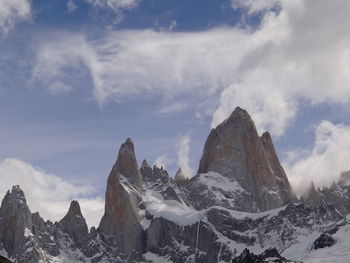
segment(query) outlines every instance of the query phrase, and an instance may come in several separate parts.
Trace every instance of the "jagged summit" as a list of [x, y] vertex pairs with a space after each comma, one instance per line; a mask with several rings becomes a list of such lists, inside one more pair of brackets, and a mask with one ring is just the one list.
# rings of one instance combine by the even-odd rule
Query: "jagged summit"
[[138, 206], [141, 200], [140, 190], [142, 181], [136, 158], [134, 147], [132, 140], [129, 138], [121, 145], [116, 163], [114, 165], [108, 177], [105, 198], [105, 211], [98, 228], [102, 232], [108, 235], [113, 236], [123, 252], [129, 256], [135, 256], [135, 251], [142, 251], [141, 237], [142, 233], [142, 228], [139, 222], [140, 216], [138, 212]]
[[128, 179], [130, 183], [137, 187], [141, 187], [142, 182], [136, 157], [133, 141], [129, 138], [127, 138], [127, 140], [122, 144], [120, 148], [115, 166], [116, 171]]
[[8, 199], [11, 199], [12, 202], [17, 202], [21, 203], [25, 205], [26, 204], [26, 200], [25, 195], [23, 191], [20, 187], [19, 185], [15, 185], [14, 187], [13, 185], [11, 192], [9, 189], [7, 192], [4, 200], [5, 200], [7, 195]]
[[89, 240], [88, 231], [88, 227], [86, 221], [81, 212], [80, 206], [78, 202], [79, 201], [73, 200], [70, 205], [69, 209], [66, 215], [65, 216], [58, 224], [63, 231], [68, 234], [77, 245], [80, 246], [87, 244]]
[[139, 168], [146, 167], [150, 167], [150, 166], [145, 158], [142, 162], [141, 167]]
[[8, 191], [5, 196], [2, 202], [0, 209], [0, 241], [3, 245], [9, 256], [11, 257], [23, 251], [23, 245], [26, 241], [24, 236], [25, 232], [25, 229], [32, 229], [32, 218], [30, 209], [27, 205], [24, 193], [18, 185], [17, 186], [13, 186], [12, 191]]
[[181, 167], [180, 167], [176, 173], [174, 177], [174, 181], [177, 183], [180, 183], [186, 181], [187, 178], [186, 177], [183, 173]]
[[229, 118], [215, 128], [211, 130], [204, 147], [203, 153], [198, 170], [198, 174], [205, 174], [209, 172], [215, 172], [225, 177], [232, 182], [237, 182], [239, 191], [246, 193], [244, 200], [240, 199], [242, 195], [239, 196], [239, 202], [235, 206], [236, 209], [250, 212], [259, 211], [264, 211], [282, 206], [292, 201], [295, 197], [291, 189], [289, 182], [279, 161], [273, 145], [271, 137], [269, 133], [264, 133], [261, 138], [258, 134], [255, 125], [249, 114], [244, 109], [237, 107], [233, 112]]
[[236, 107], [228, 118], [221, 123], [223, 124], [227, 122], [233, 122], [246, 121], [251, 123], [254, 124], [253, 119], [252, 121], [251, 117], [248, 112], [244, 109], [240, 107]]
[[73, 201], [72, 200], [68, 211], [67, 216], [69, 215], [82, 216], [80, 205], [78, 201], [74, 200]]
[[[105, 211], [98, 228], [93, 228], [89, 231], [78, 201], [72, 200], [67, 213], [57, 224], [43, 220], [38, 213], [31, 213], [27, 205], [23, 191], [17, 186], [7, 193], [0, 208], [0, 254], [6, 257], [10, 257], [19, 263], [58, 262], [108, 262], [113, 263], [160, 262], [165, 260], [173, 263], [188, 262], [291, 262], [285, 258], [292, 256], [295, 260], [309, 258], [310, 246], [315, 237], [334, 236], [330, 249], [337, 246], [341, 249], [348, 246], [349, 241], [344, 238], [349, 227], [349, 220], [345, 220], [350, 211], [350, 187], [348, 183], [350, 176], [346, 174], [329, 188], [318, 189], [311, 185], [308, 194], [297, 203], [286, 176], [277, 156], [270, 133], [266, 132], [260, 137], [257, 132], [254, 123], [249, 115], [244, 109], [236, 108], [228, 119], [211, 131], [205, 144], [197, 175], [187, 180], [180, 167], [173, 180], [166, 170], [155, 165], [151, 167], [145, 159], [138, 168], [133, 141], [129, 138], [120, 146], [117, 159], [108, 176], [105, 197]], [[244, 248], [248, 248], [255, 253], [265, 252], [259, 255], [255, 255]], [[302, 258], [295, 251], [303, 251]]]

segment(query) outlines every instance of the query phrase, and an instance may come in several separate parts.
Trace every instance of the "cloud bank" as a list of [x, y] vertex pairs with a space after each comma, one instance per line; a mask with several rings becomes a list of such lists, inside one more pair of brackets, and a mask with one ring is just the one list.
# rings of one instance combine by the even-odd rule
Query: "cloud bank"
[[291, 158], [285, 165], [286, 171], [292, 186], [296, 189], [298, 194], [301, 194], [306, 191], [312, 181], [317, 187], [330, 186], [333, 182], [338, 180], [342, 172], [350, 170], [349, 160], [350, 154], [350, 126], [345, 126], [340, 124], [336, 125], [328, 121], [322, 121], [315, 129], [315, 143], [313, 149], [310, 151], [303, 150], [290, 153]]
[[89, 226], [98, 226], [99, 222], [104, 210], [104, 200], [98, 197], [94, 197], [95, 192], [94, 189], [88, 186], [77, 186], [65, 181], [58, 177], [47, 173], [29, 164], [17, 159], [5, 159], [0, 164], [0, 172], [1, 176], [0, 193], [1, 199], [13, 185], [20, 185], [25, 194], [29, 206], [32, 212], [39, 211], [42, 217], [46, 220], [57, 221], [63, 218], [67, 212], [71, 201], [74, 199], [78, 200], [81, 206], [82, 212]]
[[162, 97], [170, 105], [177, 105], [179, 100], [183, 103], [191, 96], [197, 99], [190, 102], [196, 110], [206, 111], [201, 101], [211, 100], [210, 107], [217, 106], [213, 113], [212, 127], [216, 125], [226, 118], [237, 105], [246, 108], [252, 115], [260, 132], [268, 129], [275, 135], [281, 135], [297, 115], [300, 101], [310, 106], [321, 103], [350, 103], [350, 50], [350, 39], [347, 32], [350, 25], [350, 18], [346, 12], [350, 7], [350, 2], [344, 0], [296, 1], [275, 0], [267, 1], [233, 1], [233, 7], [246, 9], [246, 17], [262, 11], [261, 22], [254, 31], [247, 27], [224, 27], [198, 32], [160, 32], [149, 30], [107, 31], [101, 37], [91, 39], [87, 36], [77, 33], [68, 33], [54, 36], [43, 42], [37, 53], [37, 60], [33, 72], [34, 79], [49, 82], [57, 78], [62, 82], [70, 80], [69, 69], [86, 68], [93, 81], [93, 94], [101, 105], [107, 100], [119, 101], [126, 98], [147, 98]]

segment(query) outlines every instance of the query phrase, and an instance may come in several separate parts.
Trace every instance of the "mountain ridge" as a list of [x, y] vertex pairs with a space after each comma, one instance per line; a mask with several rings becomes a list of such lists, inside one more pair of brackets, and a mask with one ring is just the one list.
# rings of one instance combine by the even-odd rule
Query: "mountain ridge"
[[[172, 179], [163, 167], [150, 166], [145, 159], [139, 167], [136, 157], [133, 141], [129, 138], [121, 145], [117, 158], [107, 179], [105, 198], [105, 212], [98, 227], [88, 229], [78, 201], [72, 201], [66, 215], [58, 222], [43, 221], [39, 213], [31, 213], [22, 190], [17, 185], [6, 193], [0, 208], [0, 255], [19, 263], [58, 262], [176, 262], [298, 262], [320, 254], [316, 250], [334, 249], [338, 246], [350, 245], [350, 240], [343, 238], [350, 226], [349, 212], [350, 188], [347, 184], [349, 175], [344, 174], [341, 180], [329, 188], [317, 189], [310, 187], [310, 191], [299, 200], [295, 197], [275, 151], [269, 132], [258, 137], [254, 123], [248, 113], [240, 108], [236, 108], [228, 119], [211, 131], [205, 144], [197, 175], [190, 179], [185, 178], [179, 169], [176, 179]], [[235, 167], [246, 167], [237, 173]]]

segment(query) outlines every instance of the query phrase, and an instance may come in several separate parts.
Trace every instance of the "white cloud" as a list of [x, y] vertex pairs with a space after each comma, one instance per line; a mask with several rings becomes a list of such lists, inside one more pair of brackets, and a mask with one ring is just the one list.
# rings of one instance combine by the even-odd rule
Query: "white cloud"
[[[233, 3], [248, 8], [247, 15], [262, 11], [261, 22], [256, 30], [228, 27], [218, 28], [206, 31], [185, 33], [177, 32], [158, 32], [150, 30], [109, 31], [97, 39], [90, 39], [82, 35], [72, 34], [60, 35], [43, 42], [38, 52], [38, 58], [34, 73], [35, 78], [40, 80], [70, 78], [67, 68], [79, 68], [84, 65], [92, 76], [95, 98], [102, 104], [107, 98], [117, 101], [130, 97], [148, 98], [161, 97], [166, 104], [173, 105], [180, 101], [184, 105], [190, 100], [191, 107], [207, 112], [200, 101], [208, 101], [207, 108], [218, 105], [213, 115], [213, 127], [226, 118], [237, 105], [246, 108], [253, 116], [259, 131], [269, 129], [275, 135], [281, 135], [297, 115], [300, 101], [309, 106], [321, 103], [350, 103], [350, 38], [348, 32], [350, 17], [347, 12], [350, 8], [350, 2], [346, 0], [292, 1], [288, 0], [242, 1], [238, 0]], [[278, 10], [274, 9], [277, 4]]]
[[85, 1], [98, 8], [105, 9], [110, 9], [116, 12], [120, 11], [122, 9], [128, 9], [136, 7], [138, 3], [138, 0], [85, 0]]
[[163, 167], [165, 170], [166, 168], [169, 164], [173, 163], [173, 160], [168, 157], [167, 154], [166, 154], [159, 156], [155, 159], [154, 164], [158, 167]]
[[290, 182], [299, 194], [305, 191], [312, 180], [317, 187], [328, 186], [339, 178], [342, 172], [350, 170], [349, 157], [350, 159], [350, 127], [342, 125], [335, 125], [328, 121], [323, 121], [315, 128], [315, 141], [313, 149], [310, 151], [299, 151], [290, 153], [291, 159], [285, 166]]
[[191, 168], [189, 164], [189, 159], [190, 147], [189, 145], [190, 141], [190, 137], [186, 135], [183, 135], [179, 137], [177, 141], [177, 155], [178, 159], [177, 162], [178, 166], [182, 169], [183, 174], [187, 177], [192, 177], [193, 173]]
[[68, 13], [72, 13], [78, 9], [78, 7], [76, 3], [75, 4], [74, 0], [68, 0], [67, 5], [67, 9]]
[[237, 8], [247, 8], [248, 10], [248, 14], [254, 14], [258, 12], [270, 10], [277, 6], [279, 6], [281, 2], [281, 0], [232, 0], [232, 7], [236, 9]]
[[24, 192], [29, 206], [32, 212], [39, 211], [44, 220], [49, 219], [53, 221], [58, 221], [67, 213], [71, 200], [75, 199], [79, 201], [83, 214], [86, 219], [89, 226], [98, 226], [99, 221], [102, 216], [104, 209], [104, 200], [99, 197], [92, 197], [95, 193], [94, 189], [88, 186], [76, 186], [63, 180], [56, 176], [49, 174], [34, 167], [29, 164], [17, 159], [6, 159], [0, 163], [0, 172], [1, 176], [0, 193], [1, 198], [5, 195], [6, 191], [12, 188], [13, 185], [19, 185]]
[[0, 7], [0, 37], [5, 34], [14, 27], [15, 24], [21, 21], [29, 20], [31, 17], [31, 2], [28, 0], [1, 0]]
[[102, 38], [95, 40], [90, 40], [82, 35], [72, 34], [61, 35], [44, 42], [38, 51], [38, 58], [34, 73], [34, 79], [45, 80], [57, 77], [61, 78], [69, 71], [65, 71], [67, 67], [78, 67], [80, 61], [88, 68], [94, 83], [94, 93], [98, 101], [102, 103], [107, 99], [119, 100], [128, 97], [151, 95], [158, 95], [168, 99], [190, 94], [205, 97], [209, 96], [222, 87], [226, 86], [232, 82], [232, 76], [238, 65], [233, 65], [242, 59], [242, 53], [231, 52], [234, 44], [244, 47], [245, 33], [231, 28], [221, 28], [206, 32], [188, 33], [157, 32], [152, 30], [136, 31], [121, 31], [109, 32]]

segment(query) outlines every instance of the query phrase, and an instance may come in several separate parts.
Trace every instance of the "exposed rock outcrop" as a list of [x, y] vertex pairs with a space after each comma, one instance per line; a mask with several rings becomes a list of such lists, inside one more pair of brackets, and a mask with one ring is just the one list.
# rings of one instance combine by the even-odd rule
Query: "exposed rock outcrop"
[[47, 254], [54, 256], [58, 255], [59, 251], [57, 246], [53, 239], [52, 235], [53, 231], [51, 222], [44, 222], [38, 213], [32, 214], [27, 204], [25, 196], [19, 186], [13, 186], [11, 193], [9, 190], [3, 199], [0, 211], [0, 248], [4, 249], [10, 258], [15, 258], [17, 262], [36, 263], [40, 261], [47, 262]]
[[136, 257], [143, 251], [144, 243], [143, 230], [140, 224], [140, 218], [138, 210], [138, 207], [141, 200], [141, 195], [140, 191], [142, 182], [135, 154], [133, 142], [128, 138], [124, 144], [120, 148], [117, 160], [111, 171], [107, 181], [107, 187], [105, 195], [105, 212], [101, 220], [98, 231], [113, 237], [116, 241], [123, 253], [132, 258]]
[[175, 183], [180, 185], [184, 184], [187, 180], [187, 178], [183, 173], [181, 167], [180, 167], [176, 173], [174, 177], [174, 181]]
[[78, 202], [78, 201], [73, 200], [70, 205], [68, 212], [63, 219], [59, 221], [58, 225], [61, 229], [63, 232], [67, 233], [78, 247], [82, 247], [87, 245], [90, 241], [91, 240], [89, 235], [88, 228], [86, 221], [81, 212], [80, 206]]
[[313, 249], [315, 250], [327, 247], [329, 247], [333, 246], [336, 242], [336, 241], [330, 234], [326, 233], [322, 233], [313, 243], [312, 248]]
[[11, 261], [7, 258], [4, 257], [0, 255], [0, 263], [11, 263]]
[[140, 168], [141, 174], [145, 184], [145, 188], [159, 192], [163, 196], [164, 200], [175, 200], [181, 203], [181, 200], [176, 191], [177, 189], [176, 185], [172, 181], [167, 171], [162, 167], [160, 168], [155, 165], [151, 168], [145, 159]]
[[136, 157], [133, 141], [129, 138], [127, 138], [127, 140], [121, 145], [115, 166], [115, 171], [122, 175], [127, 179], [129, 183], [136, 187], [140, 188], [142, 185], [142, 180], [137, 162]]
[[19, 186], [13, 186], [11, 193], [9, 190], [6, 194], [2, 202], [0, 210], [0, 232], [1, 242], [10, 257], [15, 257], [24, 252], [23, 250], [25, 246], [26, 239], [26, 235], [32, 230], [32, 215], [27, 205], [25, 197], [23, 192]]
[[309, 187], [305, 193], [301, 197], [300, 201], [306, 204], [310, 205], [314, 207], [322, 207], [327, 211], [336, 209], [339, 212], [344, 216], [348, 215], [350, 212], [350, 189], [349, 178], [347, 173], [342, 173], [341, 177], [337, 182], [333, 182], [331, 186], [327, 187], [317, 188], [317, 190], [315, 186], [312, 182]]
[[292, 261], [288, 260], [280, 255], [277, 250], [276, 248], [269, 248], [259, 255], [255, 255], [255, 254], [249, 251], [249, 249], [245, 249], [240, 255], [232, 260], [232, 263], [292, 263]]
[[262, 137], [259, 137], [254, 123], [248, 113], [244, 110], [240, 108], [236, 108], [228, 119], [212, 130], [205, 144], [197, 175], [192, 181], [198, 181], [200, 176], [209, 172], [215, 172], [227, 178], [232, 182], [236, 182], [247, 194], [242, 203], [241, 197], [236, 203], [234, 208], [239, 210], [253, 212], [270, 210], [287, 204], [297, 199], [291, 189], [289, 182], [279, 161], [277, 156], [269, 133], [264, 133]]

